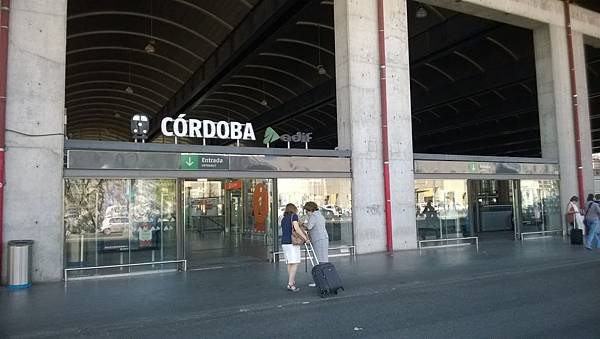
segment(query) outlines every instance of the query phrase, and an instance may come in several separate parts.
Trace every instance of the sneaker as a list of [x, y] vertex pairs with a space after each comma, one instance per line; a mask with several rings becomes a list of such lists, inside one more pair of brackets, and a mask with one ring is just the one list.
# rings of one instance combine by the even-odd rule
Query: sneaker
[[311, 287], [316, 287], [316, 284], [314, 283], [309, 283], [308, 286]]
[[287, 290], [293, 292], [299, 292], [300, 290], [299, 288], [294, 285], [287, 285]]

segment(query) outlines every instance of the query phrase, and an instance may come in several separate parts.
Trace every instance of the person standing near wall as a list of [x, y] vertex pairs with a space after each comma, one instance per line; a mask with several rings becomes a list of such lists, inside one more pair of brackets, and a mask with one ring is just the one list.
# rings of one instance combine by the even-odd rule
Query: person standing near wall
[[[328, 255], [329, 239], [325, 224], [326, 222], [324, 217], [319, 210], [318, 205], [314, 202], [310, 201], [304, 204], [304, 208], [308, 216], [308, 220], [306, 226], [309, 231], [310, 237], [314, 248], [315, 254], [320, 264], [328, 262]], [[314, 282], [308, 285], [314, 287]]]

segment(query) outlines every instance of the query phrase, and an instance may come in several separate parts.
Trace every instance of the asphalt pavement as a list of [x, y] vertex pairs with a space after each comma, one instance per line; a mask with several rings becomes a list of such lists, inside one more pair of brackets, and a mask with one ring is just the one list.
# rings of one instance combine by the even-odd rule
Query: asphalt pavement
[[299, 272], [298, 283], [302, 290], [294, 294], [285, 290], [286, 274], [285, 264], [255, 263], [211, 268], [204, 270], [56, 283], [35, 284], [30, 290], [18, 291], [0, 290], [0, 337], [18, 338], [25, 337], [79, 338], [83, 337], [146, 338], [339, 338], [343, 337], [394, 338], [600, 338], [600, 250], [590, 252], [557, 238], [528, 240], [523, 243], [512, 241], [482, 242], [478, 252], [474, 246], [396, 252], [394, 256], [375, 254], [333, 259], [346, 289], [335, 297], [320, 299], [314, 289], [306, 286], [310, 280], [309, 273]]

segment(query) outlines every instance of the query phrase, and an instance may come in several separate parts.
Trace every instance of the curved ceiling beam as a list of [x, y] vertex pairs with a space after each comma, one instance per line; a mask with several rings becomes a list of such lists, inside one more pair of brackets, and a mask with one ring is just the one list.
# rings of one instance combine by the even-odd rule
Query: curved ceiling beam
[[[113, 118], [121, 118], [125, 117], [129, 121], [136, 112], [126, 112], [121, 110], [117, 110], [105, 108], [90, 108], [86, 109], [82, 109], [74, 111], [70, 111], [67, 120], [67, 125], [71, 119], [75, 119], [81, 116], [94, 116], [108, 118], [112, 119]], [[113, 114], [103, 114], [97, 112], [109, 112]], [[109, 115], [113, 115], [110, 118]]]
[[126, 128], [122, 128], [120, 127], [116, 128], [110, 125], [107, 125], [103, 123], [95, 122], [94, 125], [84, 123], [76, 125], [71, 126], [67, 129], [67, 133], [70, 133], [69, 128], [72, 130], [97, 130], [97, 131], [101, 130], [108, 133], [112, 132], [122, 134], [128, 136], [130, 135], [129, 126]]
[[244, 0], [240, 0], [240, 2], [250, 9], [252, 9], [253, 8], [252, 3], [251, 5], [248, 1]]
[[331, 30], [333, 32], [335, 27], [327, 25], [310, 21], [298, 21], [297, 20], [296, 25], [305, 26], [309, 26], [323, 28]]
[[105, 70], [101, 71], [87, 71], [74, 73], [67, 76], [66, 80], [82, 76], [102, 74], [108, 74], [112, 75], [113, 74], [122, 75], [126, 77], [130, 75], [132, 77], [136, 77], [152, 83], [165, 89], [172, 94], [176, 92], [174, 89], [160, 82], [148, 77], [141, 75], [132, 72], [131, 74], [126, 72], [116, 71]]
[[100, 63], [110, 63], [112, 64], [117, 63], [121, 63], [130, 65], [134, 65], [139, 67], [148, 69], [154, 72], [159, 73], [183, 85], [183, 81], [169, 73], [154, 67], [139, 63], [125, 60], [113, 59], [96, 59], [94, 60], [90, 60], [73, 63], [71, 63], [66, 66], [67, 68], [74, 67], [82, 65]]
[[67, 89], [76, 87], [80, 86], [98, 84], [115, 84], [125, 86], [131, 86], [140, 88], [157, 96], [167, 101], [169, 98], [151, 89], [139, 84], [122, 81], [104, 80], [94, 80], [92, 81], [88, 81], [76, 82], [72, 83], [65, 87]]
[[442, 70], [438, 67], [430, 63], [424, 63], [424, 66], [426, 66], [436, 71], [441, 74], [445, 77], [449, 79], [451, 82], [455, 82], [456, 80], [450, 75], [446, 72]]
[[[209, 11], [199, 6], [186, 1], [180, 0], [172, 0], [170, 1], [176, 2], [194, 9], [200, 12], [213, 19], [225, 27], [230, 31], [233, 30], [233, 26], [232, 26], [223, 19]], [[251, 9], [252, 7], [253, 6], [248, 7]]]
[[275, 40], [278, 42], [286, 42], [291, 43], [298, 44], [315, 48], [320, 50], [333, 56], [336, 54], [334, 52], [321, 46], [301, 40], [286, 38], [279, 38]]
[[90, 31], [68, 35], [66, 39], [72, 39], [81, 37], [85, 37], [93, 35], [108, 35], [112, 34], [119, 35], [131, 35], [143, 38], [148, 40], [152, 39], [172, 46], [186, 52], [195, 58], [204, 63], [205, 59], [195, 53], [184, 47], [170, 41], [143, 33], [133, 32], [129, 31], [113, 30], [99, 30], [97, 31]]
[[502, 49], [516, 61], [520, 60], [519, 59], [519, 58], [513, 51], [503, 44], [497, 40], [492, 38], [488, 36], [486, 39]]
[[[315, 71], [319, 71], [317, 65], [313, 65], [313, 64], [302, 59], [297, 58], [286, 54], [272, 53], [268, 53], [264, 52], [266, 53], [259, 53], [260, 56], [267, 56], [281, 58], [295, 61], [302, 64], [307, 66], [315, 70]], [[323, 74], [331, 80], [331, 76], [327, 73]]]
[[150, 107], [135, 101], [119, 97], [103, 96], [87, 96], [89, 97], [84, 97], [75, 99], [67, 100], [66, 103], [67, 109], [71, 103], [77, 102], [85, 100], [114, 100], [120, 102], [125, 102], [130, 103], [134, 105], [137, 105], [144, 108], [144, 109], [140, 111], [153, 114], [156, 112]]
[[475, 67], [481, 72], [485, 72], [485, 69], [479, 64], [461, 52], [455, 51], [452, 53], [460, 57], [466, 61], [471, 64]]
[[102, 102], [92, 102], [90, 103], [86, 103], [74, 105], [67, 107], [67, 122], [68, 120], [68, 116], [72, 110], [74, 111], [80, 108], [84, 107], [88, 107], [92, 106], [94, 108], [105, 108], [101, 106], [110, 107], [117, 107], [117, 108], [130, 110], [137, 113], [141, 112], [140, 110], [134, 107], [126, 105], [114, 103]]
[[209, 119], [216, 118], [213, 120], [232, 120], [226, 115], [228, 114], [216, 112], [204, 110], [195, 110], [191, 112], [193, 113], [191, 114], [198, 118], [204, 119], [209, 118]]
[[219, 109], [229, 112], [225, 115], [230, 114], [235, 115], [240, 121], [241, 122], [249, 120], [249, 118], [245, 115], [234, 110], [226, 107], [215, 105], [203, 104], [196, 106], [196, 111], [199, 108], [205, 107], [211, 109]]
[[[67, 136], [70, 138], [76, 138], [74, 137], [80, 138], [84, 137], [87, 138], [94, 139], [98, 138], [100, 140], [109, 137], [119, 140], [129, 140], [129, 134], [125, 135], [121, 130], [121, 132], [117, 131], [115, 132], [103, 127], [78, 127], [71, 130], [67, 130]], [[71, 135], [72, 137], [68, 136]]]
[[[87, 12], [67, 17], [68, 20], [72, 20], [94, 16], [102, 16], [106, 15], [113, 16], [131, 16], [145, 18], [150, 20], [162, 22], [175, 27], [191, 34], [215, 48], [219, 45], [218, 44], [204, 35], [199, 33], [192, 29], [180, 24], [162, 17], [151, 15], [139, 12], [115, 11], [97, 11], [93, 12]], [[153, 35], [150, 37], [153, 38]]]
[[287, 87], [277, 82], [261, 77], [245, 75], [234, 75], [230, 78], [246, 79], [250, 79], [264, 82], [278, 87], [290, 93], [295, 96], [299, 95], [294, 91]]
[[430, 91], [428, 90], [430, 89], [421, 82], [417, 80], [413, 77], [410, 77], [410, 80], [421, 87], [426, 91]]
[[74, 96], [79, 94], [88, 93], [94, 93], [103, 92], [116, 93], [121, 94], [127, 96], [132, 96], [146, 101], [159, 107], [163, 107], [161, 106], [163, 105], [145, 96], [135, 93], [136, 92], [131, 93], [127, 93], [127, 92], [123, 90], [111, 89], [86, 89], [88, 90], [83, 90], [70, 92], [66, 94], [66, 97]]
[[283, 74], [284, 74], [297, 80], [312, 88], [313, 86], [308, 82], [302, 78], [296, 75], [281, 69], [274, 67], [261, 65], [251, 64], [247, 64], [242, 67], [251, 68], [255, 68], [269, 70]]
[[250, 86], [243, 85], [237, 84], [226, 83], [221, 85], [221, 87], [241, 88], [242, 88], [258, 92], [264, 95], [266, 95], [274, 99], [280, 103], [281, 104], [283, 104], [283, 101], [276, 96], [266, 91]]
[[126, 47], [116, 46], [95, 46], [97, 47], [80, 48], [82, 49], [71, 50], [67, 52], [67, 55], [73, 55], [79, 53], [91, 51], [102, 50], [122, 50], [130, 52], [142, 53], [146, 56], [150, 56], [159, 58], [172, 64], [182, 69], [191, 74], [193, 72], [191, 69], [180, 63], [164, 56], [163, 56], [156, 52], [154, 53], [148, 53], [144, 50]]
[[224, 100], [225, 99], [211, 98], [210, 97], [203, 100], [205, 101], [209, 101], [220, 102], [229, 104], [233, 104], [243, 108], [255, 114], [259, 114], [257, 113], [259, 112], [247, 106], [240, 103], [234, 101]]
[[263, 106], [261, 102], [261, 101], [246, 95], [234, 92], [219, 91], [215, 91], [210, 94], [215, 95], [228, 95], [237, 97], [245, 99], [254, 103], [260, 106]]
[[324, 115], [325, 115], [333, 120], [337, 122], [337, 117], [319, 108], [315, 109], [315, 111], [316, 111]]

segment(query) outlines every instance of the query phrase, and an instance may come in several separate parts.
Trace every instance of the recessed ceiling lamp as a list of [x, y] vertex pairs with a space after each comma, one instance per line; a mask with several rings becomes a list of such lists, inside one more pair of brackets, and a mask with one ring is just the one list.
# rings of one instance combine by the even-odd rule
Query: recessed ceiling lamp
[[416, 18], [421, 19], [426, 18], [428, 15], [428, 13], [426, 9], [422, 6], [421, 6], [416, 10], [415, 14]]
[[131, 86], [127, 86], [127, 88], [125, 90], [126, 93], [133, 94], [134, 92], [134, 91]]
[[267, 105], [268, 107], [268, 101], [267, 103], [266, 99], [263, 99], [260, 103], [261, 105], [266, 107]]

